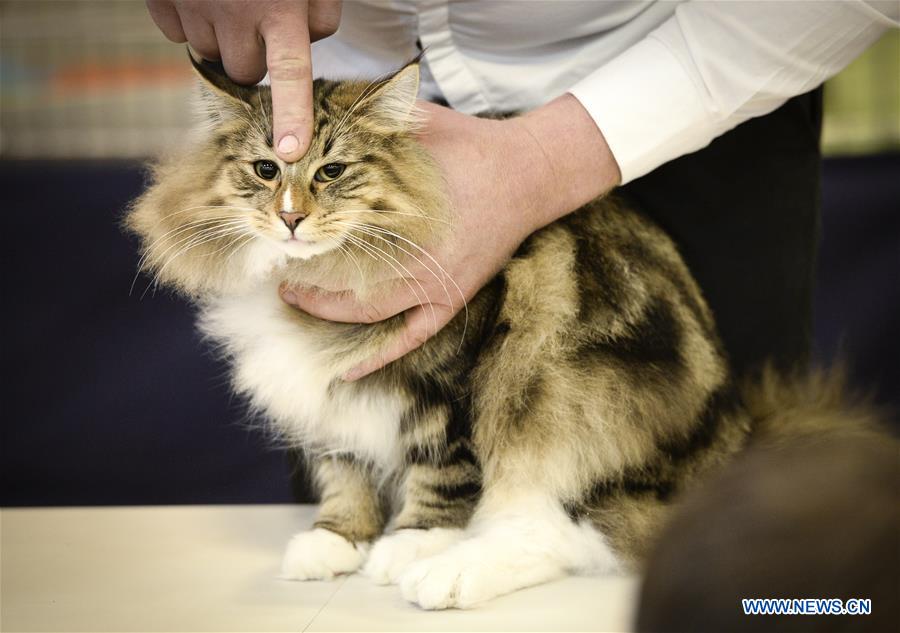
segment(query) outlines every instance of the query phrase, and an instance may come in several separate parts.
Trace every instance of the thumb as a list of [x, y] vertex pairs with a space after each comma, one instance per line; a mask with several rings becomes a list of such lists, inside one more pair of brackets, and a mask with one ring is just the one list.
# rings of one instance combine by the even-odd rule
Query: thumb
[[377, 355], [371, 357], [345, 373], [342, 379], [349, 382], [357, 380], [383, 367], [419, 347], [451, 321], [456, 312], [452, 307], [436, 304], [420, 305], [407, 311], [403, 327], [394, 334], [390, 343]]
[[273, 144], [278, 156], [287, 162], [294, 162], [303, 156], [308, 148], [312, 133], [312, 91], [311, 56], [306, 3], [297, 3], [296, 11], [279, 13], [278, 19], [263, 24], [260, 29], [266, 48], [266, 60], [271, 86], [273, 114]]

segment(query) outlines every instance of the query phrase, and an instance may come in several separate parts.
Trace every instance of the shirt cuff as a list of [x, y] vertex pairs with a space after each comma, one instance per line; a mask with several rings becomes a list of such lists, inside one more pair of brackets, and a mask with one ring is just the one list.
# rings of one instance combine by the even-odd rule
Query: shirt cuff
[[602, 133], [619, 166], [624, 184], [646, 174], [668, 161], [706, 146], [721, 130], [716, 116], [705, 107], [700, 91], [682, 65], [666, 45], [650, 36], [639, 42], [586, 77], [569, 90], [586, 109]]

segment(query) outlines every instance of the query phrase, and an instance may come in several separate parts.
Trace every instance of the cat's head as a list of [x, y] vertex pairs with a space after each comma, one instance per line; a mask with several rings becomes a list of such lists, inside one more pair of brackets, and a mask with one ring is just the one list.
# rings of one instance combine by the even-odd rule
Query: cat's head
[[398, 270], [440, 236], [449, 216], [441, 179], [430, 157], [412, 135], [419, 122], [415, 105], [419, 80], [418, 64], [410, 64], [388, 78], [370, 82], [316, 80], [313, 84], [313, 138], [307, 154], [293, 165], [281, 161], [273, 150], [270, 89], [266, 86], [246, 87], [235, 84], [213, 65], [194, 62], [200, 78], [197, 124], [180, 151], [154, 166], [152, 186], [130, 207], [125, 225], [142, 239], [143, 267], [155, 280], [197, 297], [242, 289], [273, 273], [290, 282], [349, 287], [362, 291], [388, 270]]

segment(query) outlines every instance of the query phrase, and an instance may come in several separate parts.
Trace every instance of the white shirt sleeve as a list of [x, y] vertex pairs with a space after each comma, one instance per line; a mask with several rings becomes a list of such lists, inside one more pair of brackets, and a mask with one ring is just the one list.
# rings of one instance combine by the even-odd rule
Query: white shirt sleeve
[[673, 159], [702, 148], [719, 135], [748, 119], [769, 113], [790, 98], [814, 88], [846, 66], [889, 28], [900, 26], [900, 0], [852, 2], [689, 2], [679, 6], [674, 15], [648, 36], [576, 84], [569, 92], [580, 100], [602, 132], [620, 168], [624, 185]]

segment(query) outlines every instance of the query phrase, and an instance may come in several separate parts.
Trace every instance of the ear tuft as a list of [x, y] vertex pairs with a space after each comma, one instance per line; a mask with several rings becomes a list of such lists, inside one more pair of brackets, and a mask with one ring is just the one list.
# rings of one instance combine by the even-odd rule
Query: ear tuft
[[380, 131], [387, 133], [414, 131], [422, 122], [421, 113], [416, 107], [419, 84], [419, 65], [416, 61], [405, 66], [389, 78], [368, 88], [372, 92], [363, 101], [360, 112], [365, 121]]

